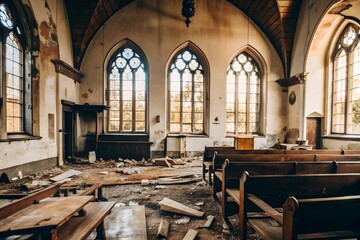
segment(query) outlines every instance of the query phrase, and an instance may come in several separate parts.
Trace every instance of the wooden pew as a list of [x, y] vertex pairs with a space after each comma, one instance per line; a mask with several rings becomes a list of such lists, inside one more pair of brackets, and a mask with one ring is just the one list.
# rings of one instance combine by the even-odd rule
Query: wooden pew
[[[213, 158], [213, 167], [209, 171], [209, 179], [211, 179], [214, 172], [221, 170], [222, 166], [227, 158], [230, 162], [263, 162], [268, 161], [266, 162], [287, 161], [314, 161], [316, 155], [310, 154], [293, 154], [289, 155], [281, 154], [220, 154], [216, 151]], [[213, 189], [220, 189], [222, 185], [218, 183], [220, 182], [215, 183], [216, 179], [214, 178]]]
[[274, 240], [281, 239], [285, 240], [300, 239], [332, 239], [355, 238], [359, 239], [360, 235], [359, 221], [360, 217], [360, 195], [351, 196], [324, 198], [297, 199], [294, 197], [289, 197], [283, 207], [283, 214], [280, 214], [280, 220], [282, 224], [278, 226], [270, 223], [275, 220], [269, 217], [249, 219], [249, 225], [265, 239]]
[[[232, 146], [223, 146], [209, 147], [205, 146], [205, 148], [203, 156], [202, 171], [202, 177], [205, 182], [205, 176], [206, 172], [208, 172], [210, 177], [212, 167], [214, 152], [216, 151], [220, 151], [234, 149], [232, 150], [236, 149]], [[212, 184], [211, 179], [209, 176], [209, 183], [210, 187]]]
[[[281, 175], [304, 174], [320, 174], [343, 173], [360, 173], [360, 162], [288, 162], [230, 162], [226, 160], [222, 168], [222, 172], [215, 172], [213, 195], [217, 199], [216, 193], [221, 190], [222, 215], [226, 221], [227, 217], [232, 215], [234, 211], [237, 211], [237, 208], [227, 201], [228, 195], [225, 189], [232, 188], [239, 188], [239, 181], [245, 171], [252, 175]], [[214, 186], [219, 186], [221, 181], [221, 189]]]
[[[246, 228], [249, 217], [248, 213], [255, 210], [261, 209], [274, 218], [281, 222], [280, 213], [274, 210], [274, 208], [281, 208], [289, 196], [293, 196], [300, 199], [313, 198], [324, 198], [356, 195], [360, 195], [360, 174], [317, 174], [295, 175], [250, 175], [246, 171], [240, 181], [240, 187], [237, 189], [227, 189], [227, 193], [239, 204], [239, 211], [240, 239], [246, 239]], [[307, 216], [311, 218], [315, 214]], [[256, 230], [260, 227], [254, 227]], [[317, 210], [313, 209], [314, 213]]]

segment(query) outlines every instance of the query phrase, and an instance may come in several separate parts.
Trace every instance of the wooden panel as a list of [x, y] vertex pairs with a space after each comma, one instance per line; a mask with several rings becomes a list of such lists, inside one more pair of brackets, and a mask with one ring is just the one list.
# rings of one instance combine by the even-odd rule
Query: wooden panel
[[252, 136], [239, 136], [234, 138], [235, 140], [235, 146], [236, 150], [253, 150], [254, 148], [254, 137]]
[[106, 235], [107, 239], [115, 239], [138, 240], [146, 240], [147, 238], [146, 224], [145, 211], [145, 206], [127, 206], [125, 207], [114, 207], [110, 215], [105, 219], [105, 223]]

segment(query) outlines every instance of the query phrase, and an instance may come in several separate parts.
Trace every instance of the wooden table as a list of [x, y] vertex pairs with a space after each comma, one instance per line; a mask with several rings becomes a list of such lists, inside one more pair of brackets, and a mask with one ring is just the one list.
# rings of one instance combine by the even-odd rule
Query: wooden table
[[0, 238], [12, 235], [21, 234], [36, 234], [40, 235], [41, 239], [57, 239], [57, 229], [63, 225], [68, 220], [77, 213], [82, 214], [87, 214], [82, 211], [83, 207], [93, 199], [93, 196], [71, 196], [69, 197], [47, 198], [37, 203], [31, 205], [1, 220], [0, 221]]

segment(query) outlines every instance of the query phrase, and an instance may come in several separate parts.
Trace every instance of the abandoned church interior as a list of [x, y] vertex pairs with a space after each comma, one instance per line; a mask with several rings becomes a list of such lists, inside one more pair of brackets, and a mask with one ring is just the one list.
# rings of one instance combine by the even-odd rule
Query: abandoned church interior
[[360, 0], [0, 0], [0, 240], [27, 239], [121, 239], [132, 240], [155, 239], [360, 239]]

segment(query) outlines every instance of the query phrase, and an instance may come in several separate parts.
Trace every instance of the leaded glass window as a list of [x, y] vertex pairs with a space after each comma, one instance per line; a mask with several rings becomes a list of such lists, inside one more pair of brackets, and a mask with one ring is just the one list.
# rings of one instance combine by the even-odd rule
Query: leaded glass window
[[12, 29], [14, 26], [14, 22], [10, 12], [8, 8], [4, 3], [0, 4], [0, 21], [2, 24], [4, 26], [9, 29]]
[[7, 129], [8, 132], [23, 132], [23, 54], [22, 47], [16, 35], [12, 32], [10, 32], [6, 40], [6, 60], [5, 64], [6, 68], [6, 89]]
[[205, 98], [204, 71], [203, 67], [194, 53], [190, 49], [186, 49], [178, 54], [171, 65], [169, 75], [170, 108], [170, 133], [204, 133], [204, 100]]
[[129, 46], [124, 46], [113, 57], [109, 65], [109, 104], [110, 108], [109, 113], [109, 132], [125, 132], [129, 133], [142, 132], [146, 132], [147, 95], [147, 70], [146, 70], [144, 58], [140, 52], [136, 48]]
[[228, 67], [227, 71], [226, 86], [226, 90], [227, 94], [226, 99], [226, 115], [227, 113], [226, 129], [228, 134], [258, 134], [260, 126], [260, 85], [261, 75], [257, 62], [248, 54], [244, 52], [234, 58]]
[[359, 27], [353, 24], [349, 24], [342, 33], [338, 40], [337, 47], [335, 51], [333, 76], [332, 107], [332, 133], [353, 134], [360, 134], [360, 57]]

